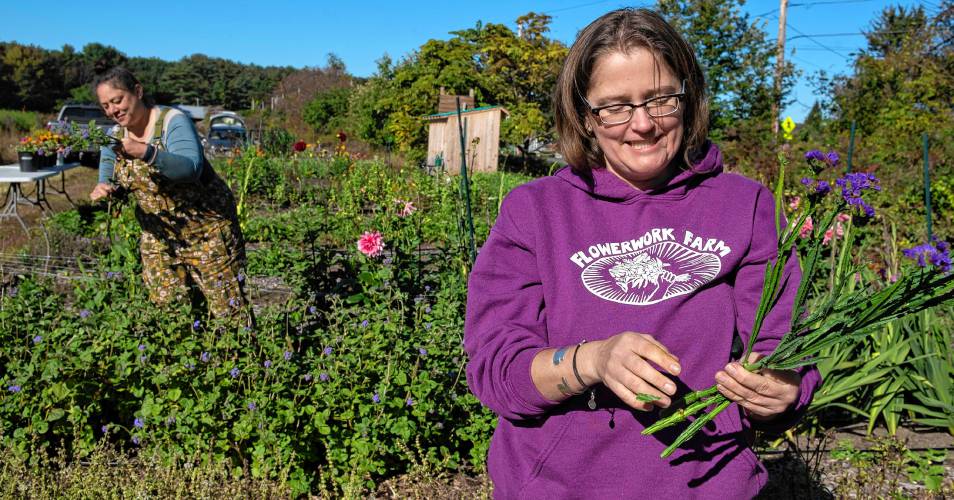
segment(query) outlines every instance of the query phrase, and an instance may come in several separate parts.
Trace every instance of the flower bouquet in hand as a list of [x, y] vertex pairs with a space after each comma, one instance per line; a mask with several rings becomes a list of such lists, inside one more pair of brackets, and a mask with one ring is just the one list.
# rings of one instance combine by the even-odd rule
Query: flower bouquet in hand
[[[833, 184], [807, 177], [801, 180], [807, 202], [796, 208], [791, 223], [783, 226], [781, 216], [782, 211], [785, 163], [782, 159], [775, 195], [775, 221], [778, 238], [778, 257], [766, 265], [764, 285], [751, 332], [741, 363], [746, 370], [789, 370], [815, 363], [817, 356], [836, 344], [855, 341], [888, 322], [954, 299], [954, 277], [947, 242], [933, 242], [905, 251], [906, 256], [916, 259], [919, 267], [903, 274], [894, 283], [848, 286], [857, 273], [850, 260], [853, 248], [852, 223], [865, 223], [874, 216], [875, 210], [865, 199], [866, 193], [880, 190], [879, 180], [872, 174], [848, 173]], [[796, 296], [789, 330], [772, 353], [753, 362], [748, 362], [764, 319], [781, 298], [783, 271], [798, 238], [803, 238], [802, 275]], [[660, 456], [667, 457], [677, 448], [694, 436], [704, 425], [732, 403], [713, 386], [692, 392], [673, 404], [678, 410], [643, 430], [645, 436], [694, 418], [692, 422]], [[832, 266], [832, 285], [825, 293], [813, 293], [812, 283], [817, 271], [822, 246], [828, 244], [831, 236], [821, 229], [837, 226], [843, 235], [838, 261]], [[825, 168], [837, 165], [839, 155], [812, 150], [804, 156], [816, 177]], [[805, 312], [810, 298], [813, 310]]]

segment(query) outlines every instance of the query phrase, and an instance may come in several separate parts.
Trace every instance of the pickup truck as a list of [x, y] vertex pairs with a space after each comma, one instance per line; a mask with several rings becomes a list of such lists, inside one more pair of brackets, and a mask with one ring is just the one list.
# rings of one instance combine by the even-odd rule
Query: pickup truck
[[72, 122], [81, 129], [85, 129], [91, 120], [95, 120], [96, 126], [106, 132], [115, 124], [111, 119], [106, 116], [98, 105], [90, 104], [67, 104], [62, 106], [58, 114], [55, 122], [48, 123], [48, 126], [57, 122], [65, 121]]

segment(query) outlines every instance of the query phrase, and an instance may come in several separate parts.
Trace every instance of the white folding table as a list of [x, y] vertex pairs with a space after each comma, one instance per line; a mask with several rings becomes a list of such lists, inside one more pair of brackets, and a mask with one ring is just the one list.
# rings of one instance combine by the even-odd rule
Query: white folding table
[[[28, 230], [27, 225], [18, 212], [19, 205], [30, 205], [38, 207], [43, 213], [53, 210], [46, 196], [47, 186], [47, 179], [56, 175], [60, 175], [60, 188], [50, 187], [52, 191], [65, 195], [72, 204], [72, 202], [65, 190], [65, 172], [80, 165], [79, 163], [66, 163], [32, 172], [21, 172], [18, 164], [0, 166], [0, 184], [8, 184], [2, 210], [0, 210], [0, 220], [8, 218], [16, 220], [26, 233]], [[35, 183], [34, 198], [30, 198], [23, 192], [22, 183]]]

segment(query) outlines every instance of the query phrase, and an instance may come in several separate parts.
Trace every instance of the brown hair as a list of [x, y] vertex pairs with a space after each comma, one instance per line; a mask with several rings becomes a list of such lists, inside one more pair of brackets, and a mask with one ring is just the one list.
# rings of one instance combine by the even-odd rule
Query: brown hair
[[[96, 75], [91, 85], [91, 89], [94, 96], [96, 96], [98, 87], [103, 84], [108, 84], [117, 89], [135, 93], [136, 91], [136, 86], [142, 87], [141, 83], [132, 72], [125, 68], [120, 66], [116, 66], [103, 73]], [[153, 104], [152, 98], [144, 93], [142, 100], [147, 107], [151, 107]]]
[[651, 10], [626, 8], [610, 12], [600, 17], [583, 29], [570, 49], [559, 76], [553, 98], [553, 106], [560, 150], [567, 162], [579, 173], [605, 165], [604, 157], [595, 138], [586, 130], [586, 119], [590, 107], [582, 100], [590, 86], [590, 77], [598, 59], [605, 54], [616, 52], [626, 53], [635, 48], [645, 48], [664, 61], [680, 81], [685, 80], [685, 96], [682, 101], [684, 132], [681, 154], [687, 165], [691, 165], [693, 159], [700, 155], [707, 139], [709, 117], [704, 74], [690, 45], [665, 19]]

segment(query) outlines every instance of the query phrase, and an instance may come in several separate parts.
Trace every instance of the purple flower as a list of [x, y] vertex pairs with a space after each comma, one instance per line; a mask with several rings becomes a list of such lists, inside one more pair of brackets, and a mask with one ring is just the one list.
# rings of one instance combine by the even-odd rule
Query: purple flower
[[305, 374], [304, 377], [303, 377], [306, 382], [310, 382], [312, 380], [312, 376], [309, 372], [309, 374]]
[[814, 180], [810, 178], [806, 177], [804, 178], [802, 178], [800, 182], [804, 185], [807, 186], [813, 184]]
[[187, 370], [192, 371], [194, 370], [195, 366], [193, 363], [189, 362], [188, 362], [184, 364], [184, 366]]
[[249, 402], [247, 406], [248, 409], [252, 411], [255, 411], [257, 407], [255, 403], [253, 402]]
[[144, 363], [147, 359], [147, 357], [146, 355], [142, 355], [139, 357], [139, 361]]
[[230, 298], [228, 302], [229, 306], [234, 307], [236, 307], [238, 304], [238, 300], [233, 297], [234, 298]]
[[419, 303], [423, 301], [424, 299], [424, 298], [420, 296], [417, 296], [413, 299], [415, 303]]
[[360, 325], [363, 328], [365, 328], [369, 326], [369, 321], [366, 319], [362, 321]]
[[323, 349], [323, 355], [328, 356], [329, 356], [332, 354], [333, 350], [333, 348], [329, 346], [328, 346]]
[[143, 344], [139, 344], [138, 346], [138, 350], [141, 352], [146, 350], [146, 346]]
[[105, 424], [101, 426], [101, 430], [103, 434], [107, 434], [109, 429], [107, 424]]
[[43, 339], [41, 335], [35, 335], [32, 340], [34, 344], [39, 344]]
[[428, 352], [425, 348], [421, 347], [420, 349], [419, 347], [419, 353], [421, 356], [425, 356], [429, 353]]
[[374, 404], [380, 403], [380, 398], [378, 394], [376, 392], [374, 395], [373, 393], [372, 399], [371, 397], [373, 403], [376, 403]]
[[818, 181], [814, 191], [818, 194], [823, 195], [827, 194], [831, 191], [831, 187], [829, 183], [825, 181]]
[[137, 428], [144, 428], [144, 422], [143, 420], [139, 418], [135, 418], [134, 421], [134, 426]]
[[20, 385], [11, 385], [7, 388], [9, 392], [14, 393], [19, 393], [22, 389]]
[[166, 420], [166, 424], [169, 425], [173, 424], [176, 422], [176, 418], [173, 416], [168, 416]]
[[919, 267], [927, 267], [929, 263], [944, 272], [950, 272], [952, 268], [952, 263], [947, 242], [934, 240], [934, 244], [930, 243], [925, 243], [902, 251], [903, 255], [908, 258], [914, 259]]
[[431, 289], [432, 288], [428, 285], [425, 285], [424, 290], [425, 288], [425, 292], [429, 292]]
[[329, 375], [325, 372], [321, 372], [319, 375], [319, 380], [323, 382], [325, 382], [329, 380], [330, 379]]
[[263, 365], [265, 368], [269, 368], [272, 366], [272, 362], [270, 360], [266, 360], [263, 364]]
[[202, 352], [200, 356], [200, 360], [204, 363], [208, 363], [210, 358], [210, 356], [208, 352]]
[[409, 396], [406, 400], [406, 405], [409, 406], [413, 406], [415, 402], [413, 398]]
[[391, 257], [387, 257], [383, 260], [383, 264], [385, 265], [389, 265], [393, 262]]
[[825, 161], [826, 157], [820, 150], [814, 149], [805, 153], [804, 158], [809, 161], [813, 160], [821, 162]]
[[288, 361], [292, 358], [293, 354], [291, 351], [284, 351], [283, 356], [286, 361]]
[[192, 327], [193, 330], [197, 330], [199, 329], [201, 325], [201, 321], [197, 319], [193, 322]]
[[316, 306], [312, 305], [313, 306], [309, 306], [308, 310], [310, 314], [314, 314], [318, 311], [317, 310]]
[[838, 163], [840, 158], [837, 152], [833, 151], [829, 151], [826, 156], [825, 160], [831, 167], [835, 167]]
[[239, 376], [240, 372], [240, 371], [237, 367], [233, 367], [229, 372], [232, 378], [236, 378]]
[[137, 447], [140, 443], [140, 440], [138, 436], [133, 436], [131, 440], [132, 440], [133, 444], [137, 445]]
[[425, 330], [427, 330], [431, 329], [432, 325], [432, 323], [428, 322], [429, 323], [425, 323]]
[[243, 283], [244, 282], [246, 278], [244, 274], [243, 273], [239, 273], [237, 277], [237, 279], [239, 283]]
[[83, 319], [84, 319], [88, 318], [91, 314], [90, 310], [84, 309], [80, 311], [79, 316]]
[[430, 314], [432, 310], [430, 306], [429, 305], [425, 307], [425, 313]]

